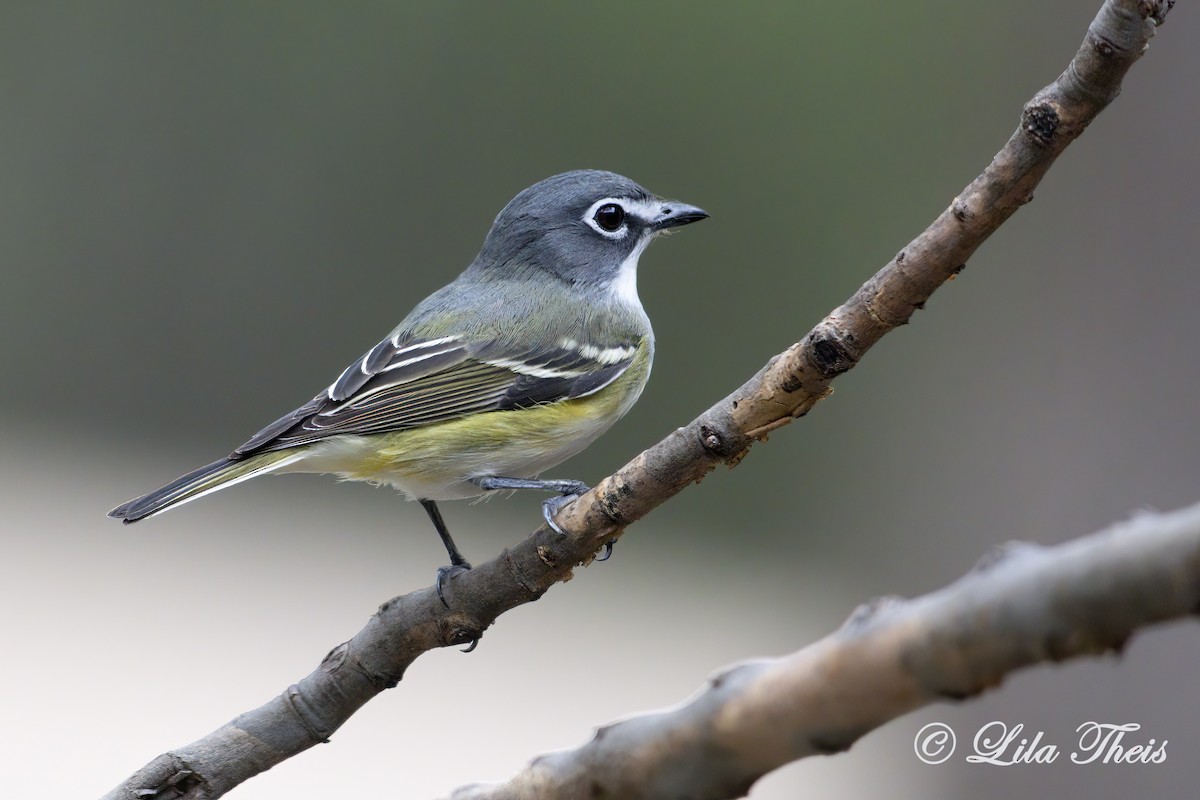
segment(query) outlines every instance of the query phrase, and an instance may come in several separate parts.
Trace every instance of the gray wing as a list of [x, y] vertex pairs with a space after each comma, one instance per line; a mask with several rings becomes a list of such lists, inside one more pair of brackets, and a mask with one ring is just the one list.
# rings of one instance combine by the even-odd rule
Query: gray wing
[[637, 349], [636, 341], [581, 345], [568, 339], [553, 346], [517, 353], [492, 343], [469, 342], [453, 335], [438, 338], [418, 340], [395, 337], [386, 339], [344, 370], [336, 381], [306, 404], [264, 428], [230, 454], [235, 460], [255, 453], [298, 446], [334, 436], [384, 433], [414, 428], [482, 412], [505, 411], [586, 396], [609, 385], [632, 363]]

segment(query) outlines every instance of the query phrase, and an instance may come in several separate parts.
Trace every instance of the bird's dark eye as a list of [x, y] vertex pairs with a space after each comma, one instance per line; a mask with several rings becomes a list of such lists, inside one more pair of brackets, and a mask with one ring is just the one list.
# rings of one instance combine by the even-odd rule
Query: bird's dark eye
[[610, 232], [615, 232], [620, 228], [625, 218], [625, 211], [620, 205], [613, 203], [609, 203], [598, 208], [594, 215], [594, 219], [601, 229]]

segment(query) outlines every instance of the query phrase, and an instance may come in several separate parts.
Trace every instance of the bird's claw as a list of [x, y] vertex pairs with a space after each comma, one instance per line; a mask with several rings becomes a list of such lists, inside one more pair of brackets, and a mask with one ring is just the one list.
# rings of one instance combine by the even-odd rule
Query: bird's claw
[[563, 508], [576, 500], [590, 489], [586, 485], [576, 481], [577, 486], [572, 487], [575, 491], [570, 491], [547, 499], [542, 503], [543, 518], [550, 528], [561, 535], [565, 535], [565, 531], [555, 522], [554, 518]]
[[[435, 586], [438, 597], [444, 606], [449, 610], [450, 606], [444, 594], [444, 587], [447, 581], [451, 579], [458, 574], [472, 569], [469, 563], [464, 562], [461, 564], [455, 564], [438, 568], [436, 575]], [[477, 641], [472, 643], [471, 650], [473, 647]]]
[[596, 563], [606, 561], [611, 557], [616, 539], [611, 539], [605, 542], [603, 552], [600, 556], [595, 559]]

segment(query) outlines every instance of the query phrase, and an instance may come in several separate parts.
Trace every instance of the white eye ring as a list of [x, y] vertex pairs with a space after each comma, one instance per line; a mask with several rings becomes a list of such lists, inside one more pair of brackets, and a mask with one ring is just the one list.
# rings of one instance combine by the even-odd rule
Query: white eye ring
[[606, 238], [615, 241], [625, 239], [629, 234], [628, 224], [624, 219], [618, 228], [612, 231], [607, 230], [600, 226], [595, 217], [598, 210], [606, 205], [614, 205], [620, 208], [624, 214], [627, 220], [628, 212], [622, 199], [614, 198], [604, 198], [593, 203], [583, 215], [583, 221], [592, 229]]

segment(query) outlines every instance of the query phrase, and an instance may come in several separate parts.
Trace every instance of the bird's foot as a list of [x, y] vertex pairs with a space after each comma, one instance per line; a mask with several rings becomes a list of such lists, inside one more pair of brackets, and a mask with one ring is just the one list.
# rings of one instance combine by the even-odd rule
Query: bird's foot
[[[549, 498], [543, 502], [543, 517], [548, 526], [561, 535], [566, 535], [561, 527], [557, 525], [554, 519], [558, 512], [590, 490], [588, 486], [581, 481], [569, 480], [553, 481], [555, 491], [561, 491], [560, 495]], [[607, 561], [611, 556], [616, 539], [611, 539], [605, 542], [603, 552], [595, 561], [599, 562]]]
[[586, 484], [580, 481], [556, 481], [559, 485], [554, 488], [562, 493], [547, 499], [542, 503], [543, 517], [549, 527], [561, 535], [566, 534], [556, 523], [554, 519], [558, 512], [590, 490]]

